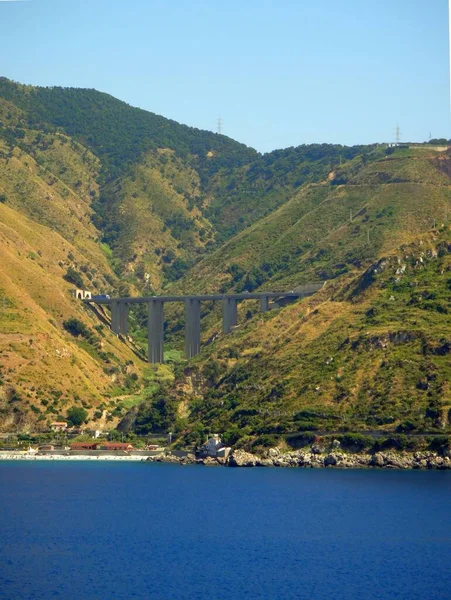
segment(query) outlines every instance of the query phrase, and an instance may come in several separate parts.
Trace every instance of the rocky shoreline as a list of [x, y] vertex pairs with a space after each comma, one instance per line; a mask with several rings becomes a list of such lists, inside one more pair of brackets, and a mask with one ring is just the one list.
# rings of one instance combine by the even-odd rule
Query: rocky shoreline
[[417, 452], [413, 453], [388, 451], [371, 454], [338, 452], [320, 453], [304, 450], [300, 450], [289, 452], [282, 452], [277, 449], [271, 449], [261, 456], [252, 454], [243, 450], [233, 450], [228, 458], [196, 458], [194, 454], [189, 454], [183, 458], [168, 454], [148, 458], [147, 461], [154, 462], [164, 462], [184, 465], [191, 464], [210, 466], [245, 467], [283, 467], [359, 469], [366, 468], [407, 469], [429, 469], [451, 470], [451, 456], [442, 456], [434, 452]]
[[90, 460], [136, 461], [177, 464], [182, 465], [195, 465], [237, 467], [324, 468], [358, 469], [371, 468], [398, 469], [451, 470], [451, 457], [448, 453], [444, 455], [429, 451], [411, 453], [390, 451], [371, 454], [365, 453], [348, 453], [340, 451], [328, 452], [320, 452], [307, 449], [285, 452], [273, 448], [260, 455], [252, 454], [240, 449], [233, 450], [227, 458], [198, 458], [192, 453], [182, 456], [166, 453], [148, 457], [127, 455], [83, 456], [28, 454], [24, 452], [2, 452], [0, 458], [4, 460], [20, 460], [81, 461]]

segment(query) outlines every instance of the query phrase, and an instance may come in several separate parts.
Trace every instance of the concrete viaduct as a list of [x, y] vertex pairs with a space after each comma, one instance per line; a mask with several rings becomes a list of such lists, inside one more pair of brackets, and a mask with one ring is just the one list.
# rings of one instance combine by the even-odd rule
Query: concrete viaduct
[[201, 344], [200, 305], [201, 301], [222, 301], [223, 315], [223, 331], [226, 335], [231, 332], [233, 327], [237, 325], [237, 303], [241, 300], [259, 300], [261, 312], [267, 312], [270, 307], [270, 299], [276, 299], [283, 300], [291, 298], [296, 299], [312, 295], [324, 285], [312, 283], [297, 287], [296, 289], [288, 292], [272, 292], [252, 293], [175, 296], [132, 297], [118, 298], [86, 298], [82, 302], [96, 304], [109, 305], [111, 309], [111, 328], [114, 333], [128, 335], [128, 316], [130, 305], [137, 304], [148, 304], [148, 362], [153, 363], [164, 363], [164, 304], [168, 302], [183, 302], [185, 307], [185, 355], [187, 359], [199, 355]]

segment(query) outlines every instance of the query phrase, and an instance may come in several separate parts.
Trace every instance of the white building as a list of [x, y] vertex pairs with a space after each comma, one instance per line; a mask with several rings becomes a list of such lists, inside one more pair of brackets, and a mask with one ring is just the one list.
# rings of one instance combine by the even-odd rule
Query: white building
[[219, 434], [213, 434], [201, 448], [200, 451], [200, 456], [207, 456], [215, 458], [218, 457], [227, 457], [230, 451], [230, 448], [226, 448], [221, 439]]

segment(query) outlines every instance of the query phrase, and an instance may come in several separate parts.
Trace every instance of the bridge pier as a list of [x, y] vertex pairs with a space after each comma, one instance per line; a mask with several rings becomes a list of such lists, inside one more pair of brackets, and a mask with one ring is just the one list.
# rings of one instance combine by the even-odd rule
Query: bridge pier
[[129, 304], [127, 303], [122, 303], [120, 304], [119, 321], [120, 333], [125, 336], [128, 335], [128, 322], [129, 308]]
[[112, 300], [111, 305], [111, 327], [112, 331], [116, 334], [120, 334], [120, 319], [121, 303], [117, 300]]
[[234, 298], [226, 298], [222, 300], [223, 310], [223, 331], [226, 335], [232, 331], [232, 327], [237, 325], [237, 300]]
[[269, 309], [269, 297], [267, 296], [264, 296], [260, 297], [260, 306], [261, 312], [267, 312]]
[[185, 357], [188, 359], [197, 355], [200, 351], [201, 340], [200, 333], [200, 301], [194, 298], [185, 298]]
[[148, 301], [148, 363], [164, 363], [164, 302], [156, 299]]

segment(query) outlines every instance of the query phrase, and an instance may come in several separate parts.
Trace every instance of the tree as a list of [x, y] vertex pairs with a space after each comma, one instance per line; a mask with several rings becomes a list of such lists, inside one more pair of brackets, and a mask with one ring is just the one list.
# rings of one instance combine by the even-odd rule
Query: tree
[[89, 339], [92, 335], [89, 329], [79, 319], [73, 318], [64, 321], [63, 324], [64, 329], [76, 337], [79, 336]]
[[80, 426], [86, 419], [88, 415], [87, 411], [81, 407], [71, 407], [67, 413], [67, 417], [70, 422], [75, 426]]
[[136, 420], [136, 433], [164, 433], [174, 428], [177, 417], [177, 401], [168, 394], [167, 390], [161, 389], [148, 401], [140, 405]]
[[79, 288], [83, 288], [84, 286], [83, 278], [82, 278], [81, 274], [72, 267], [68, 267], [67, 271], [63, 278], [70, 283], [72, 283], [78, 287]]

